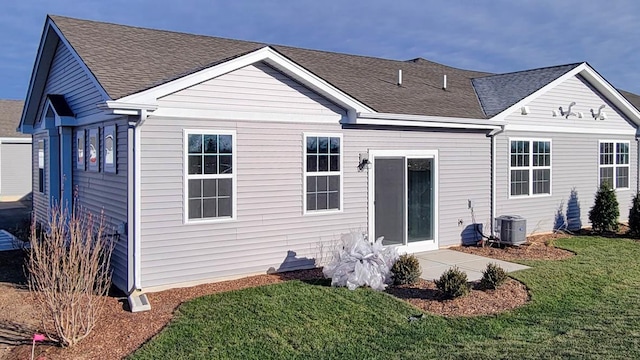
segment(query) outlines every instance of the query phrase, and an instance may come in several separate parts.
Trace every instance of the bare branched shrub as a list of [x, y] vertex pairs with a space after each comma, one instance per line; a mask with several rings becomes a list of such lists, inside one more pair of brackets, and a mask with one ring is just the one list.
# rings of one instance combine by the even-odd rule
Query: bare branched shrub
[[37, 303], [43, 328], [49, 338], [58, 341], [64, 347], [73, 346], [89, 334], [94, 327], [104, 304], [111, 281], [110, 260], [114, 245], [113, 237], [105, 232], [104, 213], [98, 217], [78, 206], [74, 206], [70, 214], [64, 206], [52, 206], [48, 223], [43, 225], [44, 231], [38, 233], [35, 222], [32, 226], [29, 256], [27, 267], [29, 275], [29, 288]]

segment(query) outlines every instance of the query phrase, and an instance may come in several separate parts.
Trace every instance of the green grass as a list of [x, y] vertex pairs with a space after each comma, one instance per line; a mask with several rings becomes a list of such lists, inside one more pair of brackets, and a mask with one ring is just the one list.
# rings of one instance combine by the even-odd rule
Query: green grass
[[569, 358], [618, 359], [640, 358], [640, 244], [627, 240], [583, 237], [558, 240], [556, 245], [576, 252], [578, 256], [562, 261], [527, 261], [533, 268], [511, 274], [530, 288], [532, 301], [524, 307], [500, 315], [469, 318], [446, 318], [428, 315], [422, 321], [408, 322], [407, 317], [418, 312], [406, 303], [389, 295], [366, 289], [353, 291], [297, 281], [201, 297], [181, 306], [175, 319], [155, 338], [132, 355], [131, 359], [426, 359], [430, 358], [485, 359], [565, 359]]

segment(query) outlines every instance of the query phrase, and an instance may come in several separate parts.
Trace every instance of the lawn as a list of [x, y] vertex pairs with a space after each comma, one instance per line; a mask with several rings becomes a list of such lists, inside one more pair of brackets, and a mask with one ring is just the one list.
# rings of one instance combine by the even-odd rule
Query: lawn
[[576, 237], [559, 240], [556, 245], [576, 252], [577, 256], [561, 261], [528, 261], [531, 269], [515, 273], [513, 277], [525, 283], [531, 290], [531, 303], [521, 308], [501, 315], [470, 318], [449, 318], [427, 315], [421, 320], [410, 322], [406, 318], [419, 311], [387, 294], [364, 289], [354, 291], [317, 284], [295, 281], [202, 297], [181, 306], [176, 317], [162, 332], [132, 355], [132, 359], [378, 359], [458, 358], [463, 359], [562, 358], [627, 359], [640, 357], [640, 243], [627, 240], [587, 237]]

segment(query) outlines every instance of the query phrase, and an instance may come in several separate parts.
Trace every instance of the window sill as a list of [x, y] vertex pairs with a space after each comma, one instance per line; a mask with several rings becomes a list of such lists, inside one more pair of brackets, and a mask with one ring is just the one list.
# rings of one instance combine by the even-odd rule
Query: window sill
[[517, 200], [518, 199], [528, 199], [543, 198], [552, 196], [551, 192], [550, 194], [545, 194], [525, 195], [510, 195], [509, 194], [508, 199], [512, 200], [511, 199]]
[[319, 216], [335, 214], [339, 214], [343, 213], [343, 209], [333, 209], [331, 210], [310, 210], [303, 212], [303, 216]]
[[189, 219], [183, 222], [183, 225], [200, 225], [213, 224], [224, 223], [233, 222], [237, 220], [235, 217], [227, 217], [225, 218], [214, 218], [197, 220], [195, 219]]

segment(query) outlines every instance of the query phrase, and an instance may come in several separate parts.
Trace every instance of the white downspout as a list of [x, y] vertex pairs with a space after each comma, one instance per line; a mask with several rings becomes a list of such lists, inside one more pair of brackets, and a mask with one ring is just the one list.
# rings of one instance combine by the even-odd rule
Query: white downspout
[[497, 208], [496, 204], [497, 200], [497, 186], [496, 182], [497, 172], [497, 165], [496, 157], [497, 151], [496, 136], [504, 131], [504, 126], [499, 127], [501, 128], [492, 131], [488, 134], [491, 138], [491, 144], [492, 148], [491, 153], [491, 169], [492, 173], [491, 178], [491, 209], [490, 220], [491, 236], [495, 236], [495, 220]]
[[140, 147], [141, 137], [141, 126], [146, 120], [148, 114], [146, 109], [140, 109], [140, 120], [138, 124], [136, 124], [134, 131], [134, 174], [135, 178], [134, 191], [135, 196], [134, 203], [135, 228], [134, 253], [134, 283], [137, 290], [142, 289], [141, 282], [141, 236], [140, 232], [141, 220], [141, 173], [140, 169], [141, 155]]

